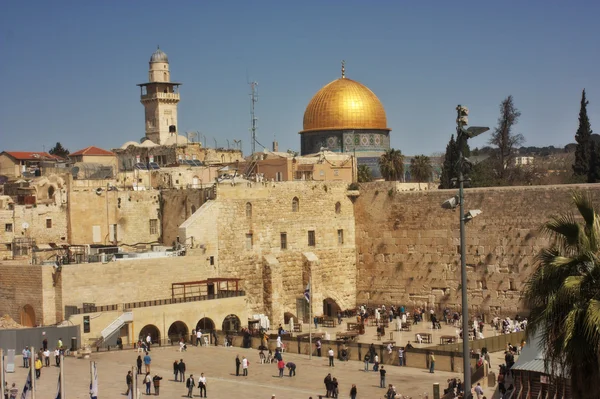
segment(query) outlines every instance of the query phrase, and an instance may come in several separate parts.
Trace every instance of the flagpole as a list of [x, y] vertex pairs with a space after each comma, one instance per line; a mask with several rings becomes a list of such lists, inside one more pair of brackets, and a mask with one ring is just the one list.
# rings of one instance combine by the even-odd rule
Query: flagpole
[[2, 348], [0, 348], [0, 379], [1, 393], [4, 394], [4, 391], [6, 387], [5, 384], [5, 374], [4, 357], [4, 353]]
[[311, 327], [313, 322], [312, 317], [312, 289], [313, 291], [312, 282], [312, 269], [309, 275], [309, 290], [308, 294], [309, 300], [308, 298], [309, 306], [309, 360], [313, 359], [312, 358], [312, 338]]
[[137, 374], [135, 368], [136, 367], [132, 367], [132, 377], [133, 375], [132, 382], [132, 399], [137, 399]]
[[[93, 372], [93, 361], [90, 361], [90, 392], [94, 391], [93, 390], [94, 379]], [[90, 394], [91, 397], [94, 395]]]
[[30, 372], [31, 384], [32, 399], [35, 399], [35, 390], [36, 386], [35, 377], [35, 364], [36, 356], [34, 347], [31, 347], [30, 367], [29, 374]]
[[64, 367], [64, 356], [61, 352], [60, 357], [60, 399], [65, 399], [65, 385], [64, 380], [65, 382]]

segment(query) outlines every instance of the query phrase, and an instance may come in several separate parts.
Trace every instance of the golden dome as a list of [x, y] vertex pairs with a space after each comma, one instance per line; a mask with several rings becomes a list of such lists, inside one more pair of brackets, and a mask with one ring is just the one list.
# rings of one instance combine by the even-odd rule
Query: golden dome
[[392, 130], [387, 127], [387, 120], [384, 108], [377, 96], [368, 88], [360, 83], [350, 79], [343, 77], [328, 84], [318, 91], [308, 104], [304, 116], [302, 133], [311, 131], [328, 130], [367, 129]]

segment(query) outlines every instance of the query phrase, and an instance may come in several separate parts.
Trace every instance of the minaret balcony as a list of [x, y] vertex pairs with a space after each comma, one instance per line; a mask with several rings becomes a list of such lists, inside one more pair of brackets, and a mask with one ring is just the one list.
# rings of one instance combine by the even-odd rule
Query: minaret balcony
[[141, 97], [141, 101], [154, 100], [175, 100], [179, 101], [180, 99], [180, 94], [178, 93], [149, 93], [151, 94], [142, 95]]

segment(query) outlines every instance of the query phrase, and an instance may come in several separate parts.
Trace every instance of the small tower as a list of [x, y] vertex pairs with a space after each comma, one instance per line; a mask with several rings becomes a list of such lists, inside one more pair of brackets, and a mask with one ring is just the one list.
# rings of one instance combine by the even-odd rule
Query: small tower
[[175, 83], [170, 81], [169, 61], [167, 56], [159, 47], [151, 56], [149, 64], [149, 79], [148, 83], [137, 84], [141, 89], [141, 102], [145, 108], [145, 132], [146, 138], [157, 144], [164, 144], [169, 137], [177, 134], [177, 105], [180, 100], [180, 96], [178, 90], [180, 83]]

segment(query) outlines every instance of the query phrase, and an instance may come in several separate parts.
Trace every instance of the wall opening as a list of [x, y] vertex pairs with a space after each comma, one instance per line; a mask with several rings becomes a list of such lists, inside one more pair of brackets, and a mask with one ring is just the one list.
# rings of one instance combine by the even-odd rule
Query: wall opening
[[234, 314], [229, 314], [224, 320], [222, 324], [222, 331], [227, 332], [236, 332], [240, 331], [241, 327], [241, 323], [239, 318]]
[[338, 201], [335, 205], [335, 212], [336, 214], [340, 214], [341, 212], [341, 203], [339, 202]]
[[168, 337], [171, 343], [175, 343], [179, 342], [182, 337], [184, 342], [188, 342], [189, 330], [187, 326], [184, 322], [180, 321], [175, 321], [177, 322], [172, 323], [168, 331]]
[[35, 312], [32, 306], [28, 304], [22, 308], [22, 309], [20, 313], [20, 323], [22, 326], [29, 327], [34, 327], [36, 324]]
[[139, 339], [143, 341], [144, 342], [146, 342], [146, 338], [149, 334], [150, 335], [152, 344], [158, 344], [160, 341], [161, 336], [160, 334], [160, 330], [154, 325], [149, 324], [151, 325], [147, 325], [142, 328], [139, 334]]
[[203, 332], [207, 332], [215, 330], [215, 325], [212, 319], [205, 317], [201, 319], [200, 319], [197, 324], [196, 326], [196, 330], [200, 330]]
[[338, 313], [341, 309], [335, 301], [331, 298], [326, 298], [323, 302], [323, 315], [325, 316], [332, 317], [336, 317]]
[[294, 197], [292, 201], [292, 212], [299, 212], [299, 199], [296, 197]]

